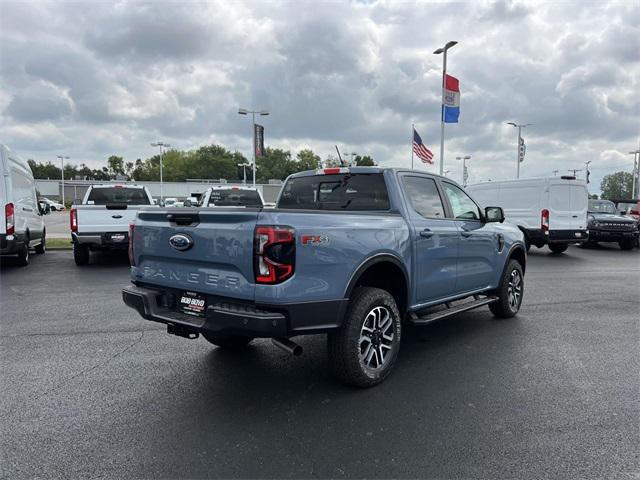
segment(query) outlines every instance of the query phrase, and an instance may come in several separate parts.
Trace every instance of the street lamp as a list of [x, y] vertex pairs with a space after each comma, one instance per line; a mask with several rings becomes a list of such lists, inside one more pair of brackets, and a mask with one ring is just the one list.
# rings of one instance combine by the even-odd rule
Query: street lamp
[[443, 175], [444, 165], [444, 130], [445, 126], [444, 119], [445, 87], [446, 70], [447, 60], [447, 51], [458, 43], [457, 41], [449, 41], [442, 47], [437, 49], [432, 53], [437, 54], [443, 54], [442, 90], [441, 120], [441, 134], [440, 157], [440, 167], [439, 171], [440, 175]]
[[468, 177], [468, 173], [466, 164], [466, 160], [470, 160], [472, 156], [466, 155], [468, 156], [460, 156], [456, 157], [456, 160], [462, 160], [463, 162], [463, 187], [465, 187], [466, 189]]
[[245, 115], [252, 114], [252, 127], [253, 149], [252, 155], [253, 163], [253, 184], [255, 187], [256, 169], [256, 158], [255, 153], [256, 149], [255, 126], [255, 114], [259, 114], [261, 116], [266, 116], [270, 113], [266, 110], [255, 111], [242, 108], [239, 107], [238, 114]]
[[64, 159], [70, 159], [70, 157], [68, 156], [57, 155], [57, 158], [60, 159], [61, 163], [61, 198], [63, 207], [65, 207], [65, 202], [64, 181]]
[[513, 122], [507, 122], [507, 125], [510, 125], [514, 127], [518, 128], [518, 132], [517, 153], [517, 177], [515, 178], [519, 178], [520, 166], [521, 161], [520, 158], [520, 150], [521, 136], [521, 132], [522, 128], [523, 128], [534, 125], [529, 123], [525, 124], [517, 124]]
[[162, 142], [158, 142], [149, 144], [153, 147], [159, 147], [160, 153], [160, 195], [161, 203], [163, 200], [163, 155], [164, 153], [163, 148], [170, 148], [171, 146], [170, 144]]
[[636, 195], [636, 187], [638, 183], [638, 179], [640, 158], [640, 149], [631, 152], [627, 152], [631, 155], [634, 155], [634, 163], [632, 175], [632, 199], [640, 198], [640, 195]]
[[237, 166], [243, 168], [243, 184], [247, 185], [246, 184], [246, 167], [251, 167], [251, 164], [245, 163], [238, 163]]
[[447, 177], [450, 172], [451, 174], [451, 170], [446, 170], [443, 174], [443, 176]]

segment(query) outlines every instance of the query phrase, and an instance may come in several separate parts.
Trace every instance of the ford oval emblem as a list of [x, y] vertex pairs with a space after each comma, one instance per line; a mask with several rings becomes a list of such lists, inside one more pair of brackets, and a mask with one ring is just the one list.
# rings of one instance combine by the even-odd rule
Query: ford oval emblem
[[181, 233], [173, 235], [169, 239], [169, 244], [175, 249], [181, 251], [185, 251], [191, 248], [194, 242], [190, 236], [186, 234]]

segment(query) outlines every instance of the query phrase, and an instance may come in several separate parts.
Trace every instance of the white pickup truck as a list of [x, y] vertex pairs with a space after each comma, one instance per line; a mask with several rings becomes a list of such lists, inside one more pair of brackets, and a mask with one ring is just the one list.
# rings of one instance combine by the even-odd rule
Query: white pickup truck
[[146, 187], [135, 185], [109, 184], [105, 185], [92, 185], [87, 191], [80, 205], [74, 205], [70, 211], [70, 225], [75, 264], [79, 266], [86, 265], [90, 262], [90, 252], [97, 250], [126, 250], [128, 245], [129, 231], [129, 224], [135, 220], [137, 212], [142, 208], [154, 206], [152, 198]]

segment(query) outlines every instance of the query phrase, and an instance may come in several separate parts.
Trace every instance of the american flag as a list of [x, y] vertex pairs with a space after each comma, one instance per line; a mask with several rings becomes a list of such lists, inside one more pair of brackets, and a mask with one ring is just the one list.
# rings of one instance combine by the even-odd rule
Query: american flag
[[413, 146], [412, 144], [413, 151], [420, 159], [424, 163], [429, 164], [433, 164], [433, 153], [424, 145], [420, 136], [414, 127], [413, 132]]

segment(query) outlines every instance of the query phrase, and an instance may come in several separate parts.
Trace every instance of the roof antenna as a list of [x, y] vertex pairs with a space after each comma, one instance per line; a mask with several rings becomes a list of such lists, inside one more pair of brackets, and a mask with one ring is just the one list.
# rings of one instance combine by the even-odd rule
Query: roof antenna
[[345, 165], [344, 161], [342, 159], [341, 155], [337, 146], [336, 144], [335, 146], [338, 156], [340, 163], [340, 164], [343, 168]]

